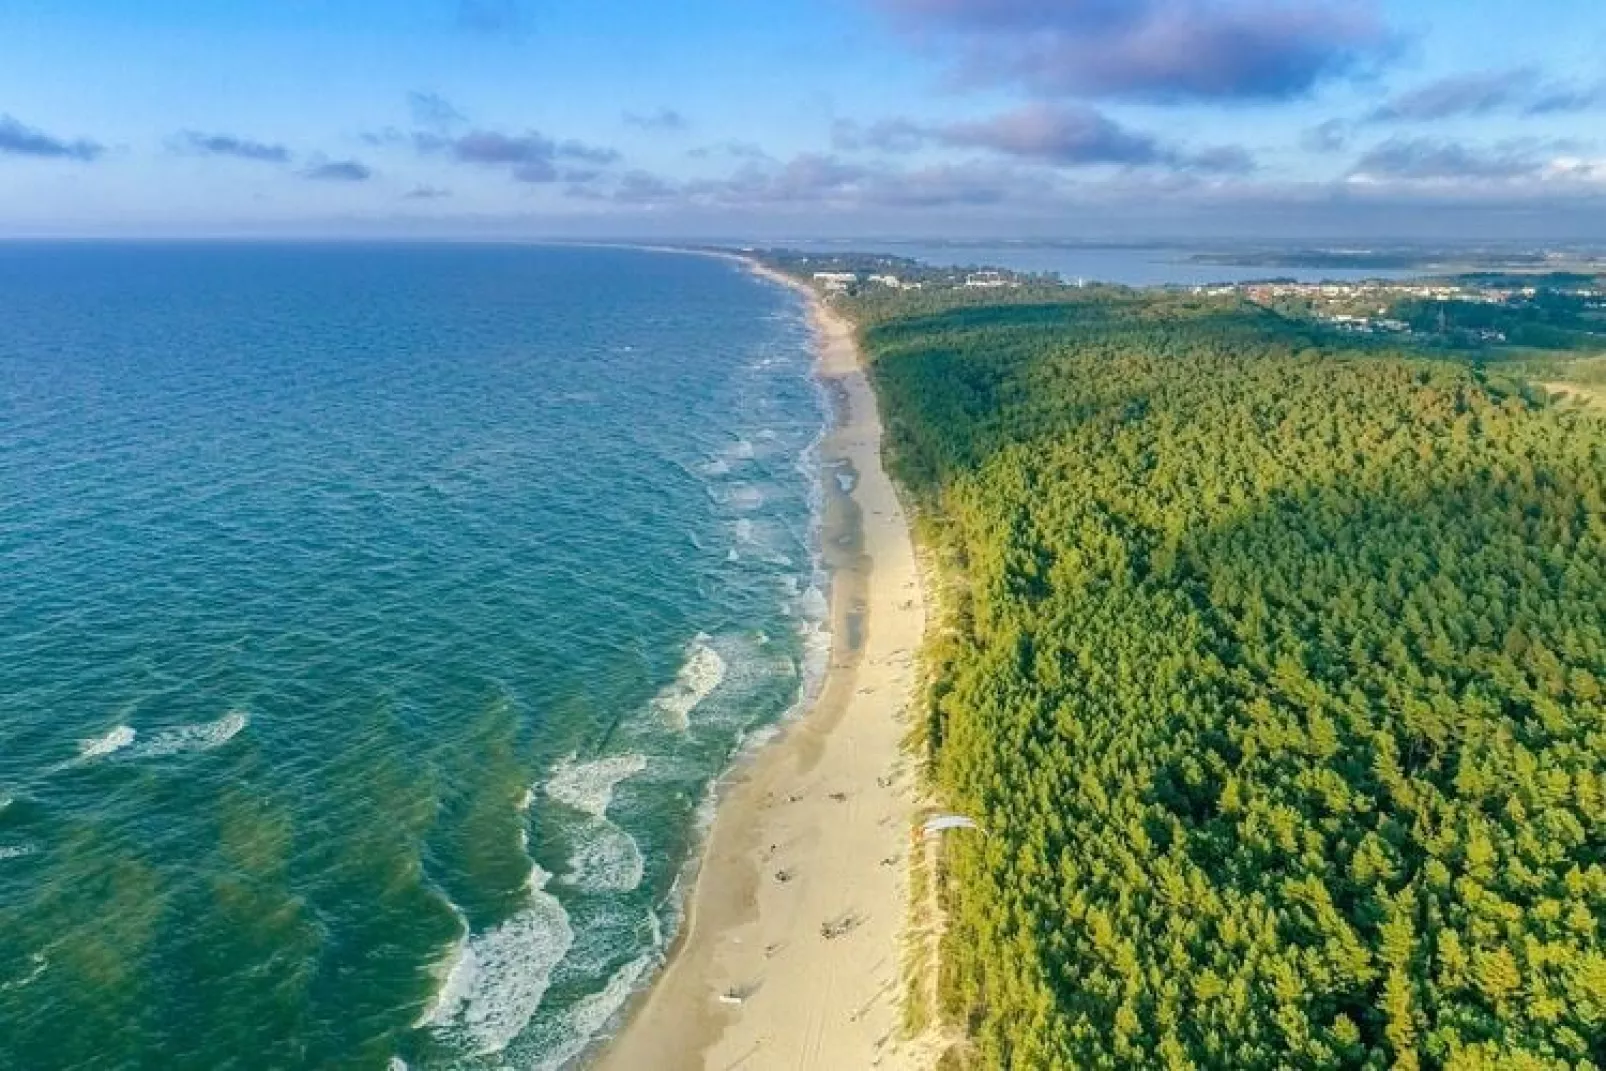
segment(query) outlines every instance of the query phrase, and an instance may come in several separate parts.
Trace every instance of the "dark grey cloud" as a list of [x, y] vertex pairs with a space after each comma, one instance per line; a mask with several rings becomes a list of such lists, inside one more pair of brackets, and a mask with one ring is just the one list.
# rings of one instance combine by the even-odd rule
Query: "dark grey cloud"
[[1161, 166], [1184, 170], [1239, 172], [1253, 169], [1254, 162], [1245, 149], [1237, 147], [1219, 147], [1191, 153], [1163, 143], [1154, 136], [1128, 128], [1098, 110], [1084, 106], [1032, 104], [983, 119], [941, 124], [922, 124], [906, 119], [888, 119], [864, 126], [838, 121], [833, 130], [833, 143], [843, 151], [871, 149], [887, 152], [908, 152], [933, 144], [949, 148], [984, 150], [1027, 161], [1059, 167], [1110, 165], [1130, 167]]
[[15, 155], [42, 158], [67, 159], [87, 162], [96, 160], [106, 152], [103, 145], [88, 139], [63, 139], [25, 125], [10, 115], [0, 115], [0, 155]]
[[1438, 180], [1468, 181], [1497, 179], [1504, 180], [1536, 176], [1545, 170], [1547, 160], [1526, 147], [1506, 146], [1491, 148], [1476, 148], [1458, 142], [1429, 138], [1393, 138], [1371, 149], [1358, 158], [1351, 173], [1371, 179]]
[[710, 145], [700, 146], [687, 150], [686, 156], [696, 159], [708, 159], [718, 157], [727, 157], [735, 159], [756, 160], [767, 160], [771, 157], [762, 147], [754, 143], [735, 140], [728, 140]]
[[1106, 97], [1160, 102], [1284, 100], [1306, 96], [1321, 83], [1368, 69], [1396, 51], [1396, 39], [1382, 23], [1371, 0], [1001, 0], [873, 0], [923, 40], [958, 50], [960, 78], [976, 84], [1019, 84], [1040, 95]]
[[871, 233], [916, 236], [937, 232], [977, 238], [1078, 236], [1111, 240], [1199, 235], [1331, 239], [1332, 234], [1409, 237], [1421, 234], [1508, 236], [1552, 236], [1606, 236], [1606, 161], [1564, 157], [1561, 142], [1538, 141], [1379, 153], [1372, 163], [1420, 176], [1468, 167], [1491, 178], [1402, 178], [1358, 173], [1320, 181], [1293, 181], [1156, 167], [1120, 168], [1107, 173], [1045, 167], [996, 153], [949, 165], [914, 166], [913, 159], [885, 153], [861, 158], [814, 152], [790, 159], [737, 163], [725, 174], [688, 179], [648, 171], [609, 169], [588, 180], [554, 188], [573, 202], [598, 208], [542, 216], [541, 233], [570, 226], [599, 233], [677, 236], [711, 234], [780, 240], [804, 234], [850, 236]]
[[627, 171], [612, 183], [596, 183], [567, 191], [573, 196], [643, 206], [704, 207], [826, 205], [840, 198], [858, 198], [860, 185], [872, 174], [868, 168], [826, 154], [804, 153], [788, 161], [749, 162], [724, 177], [679, 181], [640, 170]]
[[[538, 184], [555, 183], [565, 178], [564, 174], [552, 161], [535, 161], [530, 163], [517, 165], [512, 168], [511, 175], [518, 182], [530, 184]], [[569, 177], [569, 181], [585, 181], [585, 176], [575, 175]]]
[[452, 103], [438, 93], [414, 91], [408, 94], [408, 107], [413, 122], [416, 126], [431, 130], [447, 130], [466, 122], [466, 116]]
[[680, 188], [670, 180], [643, 170], [631, 170], [622, 175], [611, 191], [598, 191], [589, 185], [571, 189], [571, 195], [611, 200], [617, 204], [654, 205], [676, 201], [680, 195]]
[[1429, 122], [1461, 117], [1476, 117], [1502, 113], [1530, 116], [1581, 111], [1606, 103], [1606, 84], [1588, 87], [1550, 80], [1532, 67], [1478, 72], [1442, 78], [1397, 95], [1376, 108], [1368, 117], [1371, 122]]
[[451, 190], [427, 185], [418, 185], [403, 195], [405, 199], [414, 200], [434, 200], [446, 198], [451, 196]]
[[187, 131], [179, 136], [178, 143], [182, 151], [204, 155], [231, 157], [249, 161], [269, 163], [287, 163], [292, 159], [292, 153], [286, 146], [261, 142], [226, 134], [208, 134], [195, 131]]
[[804, 153], [787, 160], [744, 164], [731, 174], [718, 178], [678, 181], [643, 171], [630, 171], [614, 180], [569, 189], [570, 196], [659, 211], [722, 211], [792, 213], [811, 211], [850, 212], [871, 209], [903, 209], [997, 205], [1028, 194], [1038, 196], [1053, 184], [1046, 175], [1005, 167], [974, 163], [905, 169], [883, 163], [865, 164], [822, 153]]
[[339, 182], [362, 182], [373, 178], [373, 170], [363, 163], [353, 160], [323, 162], [310, 167], [302, 173], [304, 177], [311, 180]]
[[1347, 147], [1350, 135], [1350, 124], [1341, 119], [1330, 119], [1306, 130], [1303, 134], [1301, 140], [1302, 145], [1309, 151], [1320, 153], [1332, 153], [1340, 151]]
[[685, 116], [677, 110], [669, 108], [660, 108], [654, 111], [645, 113], [629, 111], [622, 113], [622, 120], [626, 125], [646, 130], [663, 131], [678, 131], [687, 129], [689, 123]]
[[600, 166], [610, 165], [619, 161], [622, 155], [616, 150], [608, 147], [594, 146], [572, 139], [567, 139], [557, 143], [557, 153], [559, 158], [572, 161], [579, 161]]
[[1587, 86], [1579, 86], [1563, 83], [1552, 83], [1545, 86], [1524, 104], [1523, 115], [1536, 116], [1592, 110], [1606, 105], [1606, 80]]
[[834, 147], [842, 151], [876, 150], [886, 152], [911, 152], [928, 143], [933, 138], [933, 128], [907, 119], [896, 118], [880, 120], [869, 124], [861, 124], [848, 120], [838, 120], [833, 124], [832, 137]]
[[388, 126], [378, 130], [359, 133], [356, 138], [368, 147], [385, 149], [411, 145], [414, 140], [414, 136], [394, 126]]
[[1181, 155], [1174, 163], [1179, 170], [1222, 175], [1243, 175], [1257, 170], [1259, 165], [1252, 153], [1243, 147], [1235, 144], [1209, 147]]
[[1030, 106], [979, 121], [950, 124], [935, 131], [935, 138], [947, 146], [983, 149], [1052, 164], [1073, 166], [1104, 163], [1138, 165], [1167, 162], [1169, 155], [1154, 137], [1128, 129], [1093, 108]]
[[561, 181], [588, 181], [596, 170], [619, 162], [620, 154], [614, 149], [590, 145], [573, 139], [557, 140], [534, 131], [513, 135], [494, 131], [478, 130], [451, 137], [434, 134], [416, 134], [414, 144], [420, 152], [442, 154], [460, 163], [488, 166], [506, 166], [517, 181], [532, 183], [547, 183]]
[[896, 209], [992, 206], [1014, 199], [1032, 196], [1046, 187], [1044, 180], [1022, 172], [972, 164], [934, 166], [876, 176], [866, 191], [866, 202], [872, 206]]
[[[800, 154], [785, 162], [772, 166], [753, 164], [741, 168], [728, 179], [700, 187], [703, 191], [741, 200], [771, 203], [788, 203], [823, 200], [853, 189], [871, 173], [865, 166], [827, 154], [810, 152]], [[698, 189], [698, 184], [691, 184], [691, 188]]]

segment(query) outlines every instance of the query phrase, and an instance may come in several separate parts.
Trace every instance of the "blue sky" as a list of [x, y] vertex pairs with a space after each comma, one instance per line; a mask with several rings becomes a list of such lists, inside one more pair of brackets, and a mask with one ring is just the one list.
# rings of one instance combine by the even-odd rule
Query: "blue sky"
[[1283, 234], [1482, 238], [1606, 238], [1606, 11], [1597, 0], [904, 0], [423, 0], [386, 4], [339, 0], [0, 0], [0, 235], [91, 234], [565, 235], [782, 238], [827, 235], [1134, 237]]

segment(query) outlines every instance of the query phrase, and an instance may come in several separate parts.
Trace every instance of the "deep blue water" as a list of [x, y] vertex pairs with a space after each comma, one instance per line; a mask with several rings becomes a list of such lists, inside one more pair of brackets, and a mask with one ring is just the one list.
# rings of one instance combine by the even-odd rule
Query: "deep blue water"
[[545, 1066], [574, 1055], [656, 966], [676, 918], [676, 878], [696, 841], [709, 786], [745, 737], [791, 708], [820, 653], [821, 581], [813, 564], [811, 447], [825, 419], [797, 300], [722, 261], [630, 251], [488, 246], [82, 246], [0, 246], [0, 802], [0, 977], [0, 1067], [356, 1067]]

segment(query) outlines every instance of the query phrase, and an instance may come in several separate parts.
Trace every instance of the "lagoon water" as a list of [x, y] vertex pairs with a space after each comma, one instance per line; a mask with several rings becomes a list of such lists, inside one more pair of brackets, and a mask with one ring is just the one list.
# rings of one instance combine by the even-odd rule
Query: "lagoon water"
[[824, 655], [822, 583], [811, 544], [816, 487], [810, 452], [826, 420], [797, 299], [723, 261], [631, 251], [482, 246], [0, 246], [0, 1067], [544, 1067], [570, 1060], [651, 974], [677, 922], [678, 884], [716, 778], [741, 746], [796, 705]]

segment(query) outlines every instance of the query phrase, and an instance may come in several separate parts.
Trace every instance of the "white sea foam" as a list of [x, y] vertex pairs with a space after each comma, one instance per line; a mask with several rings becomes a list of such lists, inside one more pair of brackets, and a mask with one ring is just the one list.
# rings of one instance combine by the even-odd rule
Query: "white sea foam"
[[591, 817], [577, 832], [578, 844], [560, 881], [588, 892], [625, 892], [635, 889], [643, 879], [645, 864], [638, 844], [630, 834], [606, 818], [617, 784], [647, 768], [647, 759], [636, 752], [577, 762], [573, 754], [557, 765], [544, 787], [548, 797]]
[[609, 820], [598, 818], [586, 823], [579, 832], [580, 841], [569, 861], [569, 868], [560, 881], [588, 893], [627, 892], [637, 889], [644, 877], [645, 862], [639, 846], [630, 834]]
[[49, 967], [49, 961], [43, 952], [36, 952], [31, 955], [32, 967], [27, 975], [17, 979], [0, 984], [0, 992], [8, 991], [23, 988], [33, 983]]
[[818, 586], [812, 584], [797, 597], [795, 604], [795, 611], [804, 618], [811, 621], [821, 621], [829, 616], [829, 604], [825, 592]]
[[766, 498], [764, 492], [758, 487], [748, 484], [737, 484], [730, 489], [727, 504], [732, 508], [740, 511], [749, 512], [758, 510], [765, 504]]
[[601, 990], [578, 1001], [561, 1020], [549, 1024], [537, 1043], [541, 1053], [535, 1062], [528, 1065], [529, 1071], [560, 1071], [574, 1066], [573, 1061], [583, 1053], [594, 1037], [623, 1006], [657, 958], [655, 953], [648, 953], [626, 964], [613, 974]]
[[14, 859], [29, 856], [35, 854], [37, 849], [34, 845], [28, 844], [18, 845], [0, 845], [0, 861]]
[[599, 818], [605, 816], [615, 789], [620, 782], [644, 770], [647, 764], [646, 756], [636, 753], [606, 756], [581, 763], [572, 754], [557, 765], [547, 780], [544, 789], [547, 796], [574, 809]]
[[[716, 817], [720, 794], [721, 778], [715, 778], [708, 781], [693, 813], [691, 825], [692, 843], [699, 845], [698, 849], [689, 853], [674, 878], [660, 909], [664, 913], [661, 917], [656, 912], [651, 916], [655, 930], [655, 945], [661, 945], [666, 936], [677, 934], [685, 919], [687, 895], [693, 887], [703, 859], [702, 846], [706, 845]], [[747, 757], [745, 747], [739, 746], [739, 756], [730, 769], [735, 769]]]
[[426, 1021], [444, 1033], [462, 1038], [480, 1055], [498, 1054], [525, 1028], [539, 1007], [549, 985], [553, 968], [564, 958], [575, 938], [566, 912], [557, 899], [543, 890], [551, 876], [536, 866], [531, 873], [529, 906], [495, 927], [467, 938]]
[[656, 952], [645, 954], [628, 963], [613, 975], [602, 990], [577, 1002], [570, 1013], [572, 1027], [578, 1036], [588, 1039], [602, 1029], [624, 1004], [656, 959]]
[[832, 645], [832, 633], [822, 623], [810, 622], [801, 631], [803, 649], [800, 674], [804, 682], [804, 693], [811, 693], [818, 688], [829, 664]]
[[754, 459], [756, 455], [753, 443], [745, 439], [737, 439], [734, 443], [730, 443], [720, 448], [712, 458], [701, 469], [709, 475], [728, 475], [736, 467]]
[[736, 545], [744, 558], [752, 557], [769, 564], [787, 568], [792, 567], [793, 561], [785, 552], [793, 542], [793, 537], [785, 525], [773, 518], [761, 517], [740, 517], [734, 521], [732, 528]]
[[728, 510], [741, 513], [750, 513], [760, 510], [767, 501], [764, 491], [759, 487], [749, 483], [734, 482], [722, 484], [713, 484], [708, 486], [707, 493], [716, 504]]
[[724, 680], [727, 670], [726, 662], [710, 644], [710, 637], [700, 634], [689, 648], [686, 660], [677, 674], [676, 679], [653, 700], [653, 706], [672, 728], [683, 730], [689, 727], [691, 713], [713, 693]]
[[88, 762], [112, 754], [131, 745], [136, 737], [136, 730], [127, 725], [119, 725], [99, 737], [79, 740], [79, 760]]
[[454, 1010], [466, 999], [473, 981], [473, 965], [468, 953], [470, 936], [466, 919], [453, 903], [451, 907], [463, 929], [463, 936], [456, 941], [448, 954], [442, 957], [433, 970], [438, 983], [435, 995], [428, 1007], [413, 1025], [415, 1029], [427, 1026], [443, 1026], [449, 1021]]
[[136, 754], [142, 757], [160, 757], [179, 753], [207, 751], [221, 746], [229, 741], [249, 724], [249, 715], [243, 711], [232, 711], [216, 721], [175, 727], [160, 732], [138, 748]]

